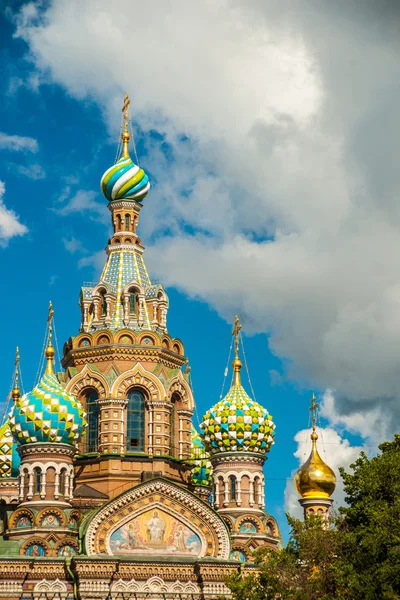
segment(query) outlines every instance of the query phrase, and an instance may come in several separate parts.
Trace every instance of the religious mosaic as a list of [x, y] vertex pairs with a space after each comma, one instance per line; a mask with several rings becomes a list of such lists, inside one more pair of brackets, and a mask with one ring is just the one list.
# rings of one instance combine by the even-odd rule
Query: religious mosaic
[[113, 554], [163, 554], [195, 556], [199, 556], [201, 549], [201, 541], [198, 535], [190, 528], [170, 515], [160, 510], [152, 510], [145, 513], [129, 521], [114, 531], [110, 538], [110, 548]]

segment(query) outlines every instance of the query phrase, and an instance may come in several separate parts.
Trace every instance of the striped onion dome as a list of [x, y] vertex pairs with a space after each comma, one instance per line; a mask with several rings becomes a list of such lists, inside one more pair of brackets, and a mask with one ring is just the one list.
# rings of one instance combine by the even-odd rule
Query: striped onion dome
[[9, 420], [7, 420], [0, 428], [0, 478], [11, 477], [17, 477], [20, 463], [20, 457], [17, 451], [17, 446], [14, 441], [11, 432]]
[[81, 404], [74, 396], [66, 392], [64, 388], [59, 383], [55, 374], [46, 372], [34, 389], [17, 400], [12, 408], [9, 419], [12, 436], [17, 444], [56, 442], [74, 445], [78, 442], [86, 425], [85, 413]]
[[150, 184], [149, 179], [144, 170], [135, 164], [129, 156], [124, 156], [105, 172], [101, 180], [101, 191], [109, 202], [120, 200], [133, 200], [141, 202], [147, 194], [150, 188]]

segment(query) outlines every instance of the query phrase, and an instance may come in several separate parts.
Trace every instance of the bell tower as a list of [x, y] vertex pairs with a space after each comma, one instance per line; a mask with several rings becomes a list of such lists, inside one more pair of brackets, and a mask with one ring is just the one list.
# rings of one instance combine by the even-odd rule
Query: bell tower
[[84, 284], [80, 292], [81, 322], [80, 333], [65, 343], [62, 362], [64, 368], [66, 389], [77, 396], [85, 406], [88, 422], [86, 434], [79, 446], [79, 455], [76, 460], [77, 494], [95, 488], [110, 499], [137, 483], [158, 476], [164, 476], [181, 483], [190, 483], [191, 425], [194, 403], [183, 345], [180, 339], [171, 336], [167, 329], [168, 296], [161, 283], [152, 283], [144, 262], [144, 247], [138, 235], [139, 215], [150, 188], [149, 177], [139, 165], [134, 146], [135, 163], [130, 156], [131, 125], [129, 116], [130, 100], [125, 94], [121, 124], [122, 134], [116, 163], [106, 170], [101, 180], [101, 189], [108, 202], [113, 229], [113, 234], [106, 248], [106, 261], [98, 283]]

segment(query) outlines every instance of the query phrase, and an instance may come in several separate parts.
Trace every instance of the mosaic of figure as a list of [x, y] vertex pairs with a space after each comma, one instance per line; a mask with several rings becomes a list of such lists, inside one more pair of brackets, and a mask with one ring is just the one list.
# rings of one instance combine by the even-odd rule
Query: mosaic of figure
[[237, 560], [243, 562], [245, 562], [246, 559], [244, 554], [242, 551], [238, 550], [233, 550], [230, 555], [230, 558], [233, 560]]
[[256, 527], [253, 523], [249, 521], [244, 521], [240, 526], [240, 532], [245, 533], [254, 533], [257, 531]]
[[61, 557], [68, 557], [76, 554], [76, 551], [74, 547], [69, 545], [64, 545], [59, 548], [57, 555]]
[[32, 525], [32, 523], [29, 517], [25, 515], [22, 515], [18, 520], [16, 526], [18, 528], [31, 527]]
[[60, 525], [60, 521], [58, 517], [57, 516], [52, 514], [48, 514], [43, 517], [41, 524], [44, 527], [56, 527]]
[[44, 547], [39, 544], [31, 544], [26, 550], [25, 554], [28, 556], [35, 557], [41, 557], [45, 556], [45, 551]]
[[114, 531], [110, 538], [110, 548], [113, 554], [160, 554], [189, 555], [196, 556], [200, 555], [201, 543], [199, 536], [187, 526], [168, 514], [160, 510], [154, 510], [145, 513], [123, 525]]

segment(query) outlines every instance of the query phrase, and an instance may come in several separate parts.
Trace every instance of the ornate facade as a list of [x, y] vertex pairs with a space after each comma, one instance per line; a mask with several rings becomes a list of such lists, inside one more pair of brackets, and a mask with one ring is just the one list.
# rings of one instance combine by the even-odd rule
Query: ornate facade
[[16, 372], [10, 416], [0, 429], [0, 492], [1, 498], [0, 599], [15, 600], [58, 599], [105, 600], [129, 598], [215, 598], [228, 594], [224, 577], [241, 568], [251, 569], [252, 553], [261, 546], [279, 547], [280, 535], [276, 520], [265, 511], [263, 464], [273, 443], [275, 427], [268, 412], [245, 392], [240, 379], [241, 362], [239, 356], [240, 325], [237, 318], [233, 333], [235, 342], [234, 375], [230, 392], [203, 416], [200, 432], [193, 427], [194, 400], [190, 382], [190, 369], [182, 341], [167, 331], [169, 300], [163, 285], [152, 283], [144, 262], [144, 247], [138, 233], [139, 214], [151, 184], [145, 172], [130, 159], [128, 122], [129, 99], [126, 95], [123, 110], [124, 125], [119, 159], [104, 175], [100, 184], [111, 214], [113, 234], [106, 248], [107, 258], [99, 282], [82, 286], [79, 301], [82, 317], [79, 333], [65, 342], [62, 359], [63, 373], [54, 373], [52, 335], [53, 309], [49, 309], [45, 372], [34, 389], [21, 397], [18, 387], [19, 356], [16, 361]]

